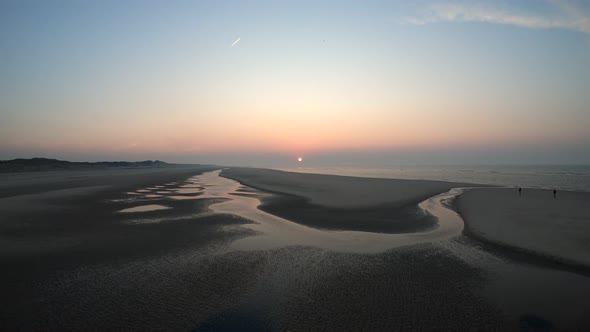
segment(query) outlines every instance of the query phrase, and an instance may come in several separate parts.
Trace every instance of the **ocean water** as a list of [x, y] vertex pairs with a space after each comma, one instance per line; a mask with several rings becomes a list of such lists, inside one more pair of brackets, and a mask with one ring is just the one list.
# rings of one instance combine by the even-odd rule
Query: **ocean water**
[[432, 166], [405, 166], [382, 168], [343, 167], [314, 167], [280, 168], [283, 170], [296, 172], [353, 176], [381, 178], [408, 179], [433, 180], [486, 184], [502, 186], [511, 186], [529, 188], [540, 188], [577, 191], [590, 191], [590, 165], [521, 165], [499, 166], [448, 165]]

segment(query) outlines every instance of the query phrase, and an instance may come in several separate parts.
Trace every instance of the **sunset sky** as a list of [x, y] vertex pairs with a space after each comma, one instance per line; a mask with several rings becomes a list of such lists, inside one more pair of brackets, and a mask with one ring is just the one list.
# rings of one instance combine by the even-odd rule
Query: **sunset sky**
[[119, 160], [162, 159], [167, 161], [236, 164], [264, 166], [290, 162], [302, 155], [308, 163], [374, 162], [395, 163], [590, 163], [590, 3], [586, 1], [201, 1], [4, 1], [0, 1], [0, 159], [41, 156], [75, 160]]

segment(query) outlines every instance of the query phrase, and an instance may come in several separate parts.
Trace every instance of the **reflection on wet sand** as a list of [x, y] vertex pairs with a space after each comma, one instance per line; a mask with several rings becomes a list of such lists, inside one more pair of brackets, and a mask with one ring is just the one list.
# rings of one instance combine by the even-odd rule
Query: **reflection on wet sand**
[[166, 206], [155, 204], [151, 204], [147, 205], [142, 205], [130, 208], [128, 208], [118, 211], [122, 213], [142, 212], [146, 212], [160, 210], [170, 209], [171, 208]]
[[239, 239], [232, 244], [233, 248], [241, 250], [262, 250], [286, 246], [311, 246], [341, 252], [378, 252], [397, 247], [446, 239], [459, 235], [463, 228], [462, 221], [456, 213], [443, 206], [441, 202], [451, 199], [460, 192], [460, 188], [428, 199], [419, 205], [425, 212], [439, 217], [439, 224], [433, 229], [421, 233], [390, 234], [374, 233], [354, 231], [330, 231], [317, 229], [298, 224], [257, 209], [261, 202], [255, 195], [244, 195], [244, 186], [235, 181], [219, 176], [220, 171], [215, 171], [196, 176], [190, 180], [205, 183], [202, 198], [228, 198], [224, 202], [212, 204], [209, 208], [215, 213], [233, 214], [256, 222], [257, 224], [243, 225], [261, 235]]
[[177, 195], [179, 196], [166, 196], [169, 198], [176, 200], [193, 200], [201, 198], [201, 196], [196, 195], [198, 196], [189, 195], [183, 196]]
[[198, 187], [196, 188], [184, 188], [174, 189], [174, 193], [179, 194], [191, 194], [200, 193], [203, 191], [202, 187]]
[[[473, 267], [486, 272], [487, 282], [481, 293], [499, 308], [510, 320], [519, 321], [521, 325], [532, 324], [531, 319], [559, 326], [568, 326], [584, 315], [585, 306], [581, 303], [580, 298], [587, 298], [590, 288], [587, 277], [566, 271], [555, 270], [516, 261], [508, 257], [482, 249], [479, 244], [461, 235], [463, 228], [463, 222], [459, 215], [449, 208], [451, 201], [466, 189], [457, 188], [428, 199], [419, 204], [421, 210], [438, 217], [438, 226], [430, 231], [410, 234], [386, 234], [351, 231], [328, 231], [307, 227], [267, 213], [256, 208], [261, 204], [258, 196], [244, 195], [244, 187], [239, 183], [219, 176], [219, 171], [202, 174], [198, 177], [203, 183], [216, 185], [213, 188], [206, 186], [202, 197], [221, 197], [230, 199], [219, 203], [211, 204], [210, 209], [216, 213], [229, 213], [252, 220], [257, 223], [242, 225], [260, 234], [235, 240], [231, 245], [235, 250], [260, 250], [291, 246], [309, 246], [340, 252], [363, 253], [376, 253], [399, 247], [428, 242], [431, 247], [458, 258]], [[528, 312], [536, 315], [523, 314]]]
[[[261, 322], [261, 330], [399, 330], [403, 329], [428, 330], [514, 330], [550, 329], [559, 330], [586, 330], [590, 323], [587, 313], [590, 300], [590, 282], [588, 276], [543, 263], [526, 255], [515, 255], [461, 235], [462, 224], [458, 216], [444, 206], [456, 191], [423, 201], [421, 207], [440, 218], [438, 228], [423, 233], [399, 235], [344, 231], [327, 231], [291, 222], [258, 210], [258, 204], [271, 194], [251, 189], [212, 173], [194, 177], [195, 172], [175, 177], [177, 183], [158, 190], [167, 191], [201, 183], [206, 187], [201, 194], [182, 195], [174, 193], [150, 199], [156, 179], [150, 178], [143, 186], [133, 183], [122, 186], [114, 198], [110, 191], [80, 199], [81, 209], [50, 212], [29, 237], [3, 235], [3, 283], [0, 320], [10, 330], [104, 330], [123, 329], [234, 330], [252, 327], [251, 321]], [[157, 204], [171, 208], [152, 212], [118, 213], [122, 209]], [[53, 230], [38, 238], [47, 221], [65, 230], [57, 236]], [[30, 212], [32, 204], [20, 204], [27, 207], [17, 216], [23, 221], [36, 214]], [[77, 197], [81, 192], [75, 188], [68, 197]], [[136, 188], [147, 192], [133, 194]], [[10, 197], [4, 207], [13, 205]], [[159, 185], [173, 179], [161, 179]]]

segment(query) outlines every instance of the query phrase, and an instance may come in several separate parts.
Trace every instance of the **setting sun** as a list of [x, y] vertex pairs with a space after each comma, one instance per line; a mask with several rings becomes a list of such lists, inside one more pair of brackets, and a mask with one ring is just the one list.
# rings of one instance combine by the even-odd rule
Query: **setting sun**
[[298, 159], [298, 162], [302, 162], [303, 160], [300, 156]]

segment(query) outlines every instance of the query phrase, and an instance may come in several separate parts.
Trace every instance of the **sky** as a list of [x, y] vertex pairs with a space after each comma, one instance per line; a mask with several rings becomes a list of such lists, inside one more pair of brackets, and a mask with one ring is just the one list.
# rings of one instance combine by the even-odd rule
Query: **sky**
[[245, 1], [158, 1], [154, 0], [96, 1], [54, 1], [4, 0], [0, 2], [0, 159], [46, 157], [73, 160], [132, 160], [159, 159], [168, 161], [258, 166], [289, 166], [302, 156], [307, 165], [374, 165], [459, 163], [482, 164], [497, 163], [590, 164], [590, 2], [584, 1]]

